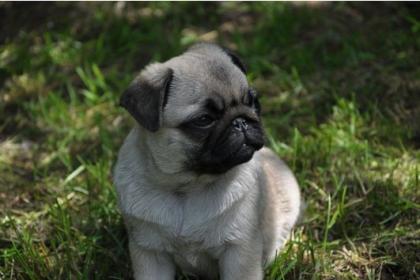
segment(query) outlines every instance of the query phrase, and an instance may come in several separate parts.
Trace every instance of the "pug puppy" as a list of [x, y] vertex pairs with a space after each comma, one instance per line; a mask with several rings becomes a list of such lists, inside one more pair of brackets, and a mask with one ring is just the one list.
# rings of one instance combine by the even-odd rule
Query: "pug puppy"
[[174, 279], [177, 271], [206, 279], [240, 280], [251, 279], [263, 279], [263, 267], [270, 263], [280, 251], [299, 215], [300, 203], [300, 193], [294, 176], [288, 167], [272, 151], [264, 147], [264, 138], [257, 93], [248, 83], [245, 74], [245, 68], [237, 56], [217, 45], [202, 43], [193, 46], [186, 52], [163, 63], [153, 63], [145, 68], [122, 95], [120, 104], [138, 121], [125, 140], [120, 150], [113, 177], [117, 191], [119, 204], [126, 226], [129, 238], [129, 248], [135, 279], [150, 280]]

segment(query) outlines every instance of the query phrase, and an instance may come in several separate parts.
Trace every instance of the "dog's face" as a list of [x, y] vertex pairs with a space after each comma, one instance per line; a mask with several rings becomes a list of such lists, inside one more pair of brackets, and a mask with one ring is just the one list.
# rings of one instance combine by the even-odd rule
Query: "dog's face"
[[158, 167], [164, 171], [172, 173], [187, 171], [192, 171], [199, 174], [216, 174], [223, 173], [235, 166], [251, 159], [255, 151], [263, 146], [263, 132], [259, 117], [259, 105], [256, 92], [248, 85], [245, 74], [245, 68], [236, 56], [214, 45], [200, 44], [192, 48], [184, 54], [174, 58], [162, 64], [152, 64], [146, 68], [123, 95], [121, 99], [121, 103], [145, 129], [145, 135], [148, 146]]

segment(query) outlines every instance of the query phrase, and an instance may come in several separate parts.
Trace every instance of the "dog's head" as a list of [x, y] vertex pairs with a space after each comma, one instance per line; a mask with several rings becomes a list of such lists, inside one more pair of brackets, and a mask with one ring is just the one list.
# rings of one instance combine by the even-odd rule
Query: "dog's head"
[[185, 53], [163, 63], [155, 63], [146, 67], [123, 94], [121, 98], [121, 104], [137, 121], [143, 129], [147, 145], [157, 166], [163, 171], [173, 173], [185, 171], [193, 171], [199, 174], [216, 174], [225, 172], [237, 165], [250, 160], [255, 152], [263, 146], [263, 130], [261, 126], [259, 115], [260, 110], [256, 91], [249, 86], [245, 74], [245, 67], [234, 54], [215, 45], [202, 43], [194, 46]]

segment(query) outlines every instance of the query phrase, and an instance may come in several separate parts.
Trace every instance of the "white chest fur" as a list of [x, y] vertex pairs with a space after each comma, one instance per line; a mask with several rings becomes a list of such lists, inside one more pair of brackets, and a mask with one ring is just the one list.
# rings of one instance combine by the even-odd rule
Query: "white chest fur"
[[[211, 184], [205, 188], [199, 188], [195, 189], [193, 185], [189, 187], [190, 191], [180, 194], [166, 191], [153, 187], [137, 176], [122, 174], [125, 168], [119, 168], [120, 172], [116, 172], [115, 176], [118, 176], [117, 187], [119, 192], [120, 204], [128, 229], [138, 245], [146, 249], [151, 249], [161, 251], [175, 252], [181, 249], [185, 251], [208, 251], [212, 254], [217, 254], [221, 246], [230, 242], [241, 241], [250, 238], [251, 233], [247, 229], [255, 228], [257, 220], [255, 208], [259, 193], [259, 189], [256, 185], [256, 175], [253, 166], [256, 162], [252, 160], [240, 167], [239, 172], [234, 171], [222, 179]], [[234, 180], [228, 177], [234, 175]]]

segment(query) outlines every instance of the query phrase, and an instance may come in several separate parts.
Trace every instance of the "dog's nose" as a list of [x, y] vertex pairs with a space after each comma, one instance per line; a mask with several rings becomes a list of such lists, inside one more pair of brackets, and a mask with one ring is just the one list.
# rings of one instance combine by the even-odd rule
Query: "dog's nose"
[[246, 130], [248, 126], [247, 122], [244, 118], [240, 117], [235, 119], [232, 122], [233, 128], [237, 130], [242, 131]]

